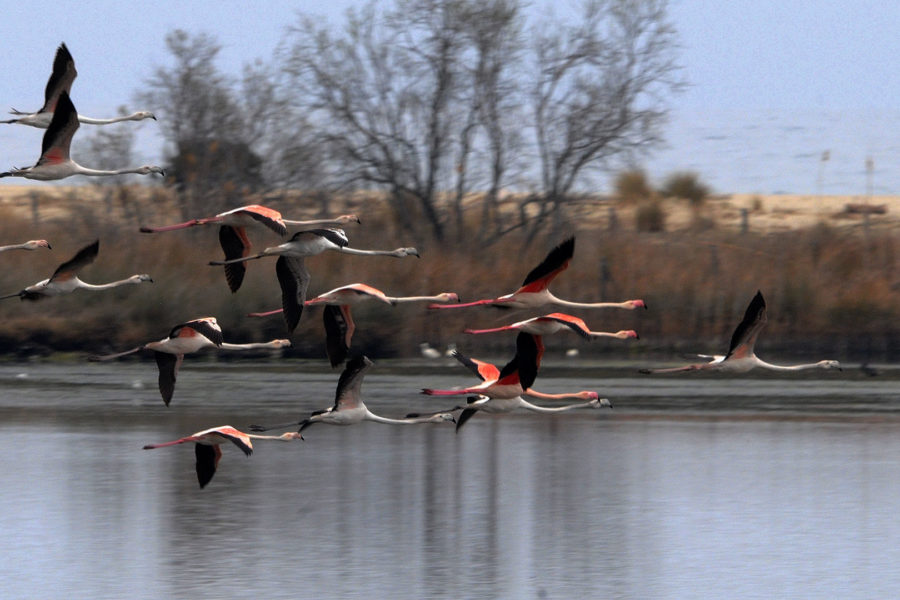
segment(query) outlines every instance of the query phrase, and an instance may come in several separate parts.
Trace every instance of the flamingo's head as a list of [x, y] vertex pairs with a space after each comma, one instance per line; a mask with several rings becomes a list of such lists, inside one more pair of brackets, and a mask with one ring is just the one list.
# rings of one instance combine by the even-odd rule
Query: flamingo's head
[[622, 330], [616, 333], [616, 337], [618, 337], [621, 339], [639, 339], [639, 336], [635, 330]]
[[291, 341], [288, 339], [275, 339], [268, 343], [274, 348], [278, 348], [278, 349], [287, 347], [291, 347]]
[[827, 370], [833, 370], [835, 369], [841, 371], [842, 369], [839, 361], [835, 360], [823, 360], [816, 363], [820, 368]]
[[144, 282], [148, 282], [152, 283], [154, 281], [153, 280], [149, 275], [145, 274], [138, 274], [140, 275], [136, 275], [132, 276], [132, 279], [137, 283]]
[[149, 119], [157, 120], [155, 116], [152, 112], [146, 111], [139, 111], [134, 113], [130, 116], [130, 120], [134, 120], [136, 121], [140, 120]]
[[449, 302], [458, 303], [460, 299], [456, 293], [448, 292], [442, 292], [436, 296], [436, 301], [443, 302]]
[[586, 400], [595, 401], [599, 400], [599, 393], [592, 391], [584, 391], [579, 393], [579, 395]]
[[145, 165], [138, 168], [135, 172], [142, 175], [157, 174], [165, 176], [165, 172], [163, 168], [158, 166]]
[[641, 308], [648, 309], [647, 305], [644, 300], [640, 299], [628, 300], [627, 303], [631, 309]]
[[30, 240], [23, 245], [26, 250], [35, 250], [39, 248], [45, 248], [52, 249], [50, 245], [46, 240], [41, 239], [39, 240]]
[[436, 414], [432, 417], [433, 421], [438, 423], [443, 422], [449, 422], [456, 423], [456, 420], [453, 414], [448, 412], [444, 412]]
[[352, 223], [361, 223], [360, 219], [357, 215], [353, 214], [349, 214], [345, 215], [341, 215], [336, 218], [335, 221], [341, 224]]
[[421, 257], [417, 249], [413, 247], [406, 247], [404, 248], [399, 248], [394, 251], [394, 255], [398, 257], [414, 256], [418, 258]]

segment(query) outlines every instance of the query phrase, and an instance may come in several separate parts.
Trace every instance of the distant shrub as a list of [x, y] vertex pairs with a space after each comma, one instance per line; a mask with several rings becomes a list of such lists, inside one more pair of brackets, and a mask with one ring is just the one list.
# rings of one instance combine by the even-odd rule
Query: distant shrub
[[645, 232], [661, 232], [665, 231], [665, 214], [660, 201], [656, 199], [650, 199], [641, 203], [636, 212], [636, 226], [638, 231]]
[[622, 201], [628, 203], [633, 203], [653, 197], [653, 191], [650, 185], [645, 172], [640, 169], [635, 169], [621, 172], [617, 175], [614, 181], [614, 187], [616, 196]]
[[693, 172], [677, 172], [668, 176], [661, 190], [665, 197], [669, 197], [682, 199], [686, 199], [696, 206], [700, 205], [710, 193], [709, 187], [705, 184], [701, 182], [698, 174]]

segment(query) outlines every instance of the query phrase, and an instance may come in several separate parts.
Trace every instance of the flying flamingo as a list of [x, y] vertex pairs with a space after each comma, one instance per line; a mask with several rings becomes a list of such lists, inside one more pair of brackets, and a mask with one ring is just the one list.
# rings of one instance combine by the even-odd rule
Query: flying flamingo
[[0, 297], [0, 299], [4, 299], [18, 296], [21, 300], [37, 301], [45, 297], [67, 294], [79, 289], [91, 290], [95, 291], [109, 289], [121, 286], [153, 281], [149, 275], [143, 274], [133, 275], [126, 279], [103, 284], [89, 284], [79, 279], [77, 275], [80, 270], [93, 262], [98, 255], [99, 247], [99, 239], [93, 243], [81, 249], [73, 258], [59, 266], [50, 278], [39, 282], [16, 293]]
[[511, 399], [520, 396], [534, 383], [544, 351], [541, 336], [520, 332], [516, 339], [516, 355], [501, 369], [490, 363], [468, 358], [457, 350], [451, 355], [483, 381], [481, 384], [454, 390], [423, 389], [422, 393], [429, 395], [484, 395], [491, 398]]
[[[156, 233], [206, 225], [220, 224], [219, 235], [220, 244], [224, 252], [226, 261], [248, 256], [252, 245], [246, 234], [246, 228], [262, 225], [281, 236], [287, 235], [287, 225], [309, 228], [314, 227], [334, 227], [353, 222], [360, 223], [357, 215], [342, 215], [332, 219], [326, 219], [299, 221], [283, 219], [281, 213], [273, 209], [258, 205], [247, 205], [209, 217], [191, 220], [183, 223], [158, 227], [140, 227], [142, 233]], [[245, 265], [239, 262], [224, 265], [226, 279], [231, 291], [236, 292], [241, 286], [245, 273]]]
[[330, 250], [347, 254], [364, 255], [380, 255], [398, 257], [419, 256], [418, 250], [410, 247], [391, 250], [362, 250], [349, 247], [349, 241], [343, 229], [314, 229], [295, 233], [289, 241], [277, 246], [267, 248], [256, 255], [221, 261], [210, 261], [210, 265], [227, 265], [270, 256], [278, 256], [276, 263], [276, 273], [282, 292], [282, 301], [283, 313], [289, 335], [293, 334], [301, 316], [310, 279], [310, 275], [304, 259]]
[[[534, 412], [545, 414], [559, 413], [582, 408], [594, 408], [611, 407], [611, 404], [607, 398], [600, 398], [596, 392], [584, 391], [571, 394], [546, 394], [547, 399], [557, 400], [566, 399], [582, 399], [586, 401], [557, 407], [545, 407], [536, 405], [527, 401], [521, 396], [509, 398], [494, 398], [484, 395], [471, 396], [467, 398], [467, 404], [442, 411], [446, 413], [461, 410], [456, 425], [456, 432], [475, 414], [480, 411], [490, 414], [502, 414], [511, 412], [517, 408], [522, 408]], [[417, 413], [411, 413], [406, 416], [420, 418], [427, 415], [421, 415]], [[527, 395], [531, 396], [534, 390], [530, 390]]]
[[708, 362], [673, 368], [653, 369], [642, 369], [641, 373], [663, 373], [702, 370], [718, 371], [730, 373], [743, 373], [757, 367], [778, 371], [796, 371], [810, 369], [841, 369], [839, 362], [835, 360], [823, 360], [815, 363], [787, 366], [771, 364], [760, 359], [755, 355], [754, 348], [758, 335], [767, 321], [765, 300], [759, 290], [750, 302], [741, 322], [737, 326], [732, 336], [727, 355], [700, 355], [712, 360]]
[[[11, 113], [18, 118], [0, 121], [0, 123], [16, 123], [46, 129], [50, 124], [60, 96], [62, 92], [70, 93], [71, 87], [77, 73], [73, 58], [63, 42], [57, 49], [53, 65], [53, 70], [45, 88], [45, 102], [41, 109], [34, 113], [27, 113], [13, 109]], [[139, 111], [129, 115], [106, 119], [99, 119], [78, 115], [79, 122], [87, 124], [101, 125], [126, 121], [136, 121], [149, 118], [157, 120], [151, 112]]]
[[385, 424], [403, 425], [426, 423], [456, 422], [451, 412], [436, 413], [426, 416], [397, 419], [382, 417], [371, 412], [362, 401], [361, 386], [365, 373], [373, 364], [366, 356], [358, 355], [348, 361], [338, 381], [334, 405], [326, 409], [313, 412], [310, 416], [298, 422], [293, 422], [280, 425], [266, 426], [251, 425], [250, 430], [260, 432], [282, 427], [299, 426], [298, 434], [314, 423], [324, 423], [334, 425], [353, 425], [367, 420]]
[[49, 243], [45, 240], [31, 240], [20, 244], [0, 246], [0, 252], [18, 249], [32, 251], [41, 248], [45, 248], [52, 249]]
[[251, 456], [253, 449], [251, 439], [287, 441], [302, 439], [297, 432], [289, 432], [276, 436], [255, 435], [242, 432], [230, 426], [226, 425], [204, 430], [174, 441], [162, 443], [145, 445], [142, 449], [153, 449], [187, 443], [195, 443], [196, 468], [199, 484], [201, 489], [210, 482], [215, 473], [222, 454], [220, 445], [229, 441], [233, 442], [246, 456]]
[[214, 317], [203, 317], [179, 324], [172, 328], [168, 336], [159, 341], [150, 342], [123, 352], [108, 355], [88, 357], [92, 361], [107, 361], [138, 352], [145, 349], [153, 351], [159, 369], [158, 384], [163, 401], [168, 407], [173, 395], [177, 375], [185, 354], [193, 353], [205, 348], [239, 351], [261, 349], [280, 349], [291, 345], [289, 340], [278, 339], [263, 343], [230, 344], [223, 341], [222, 331]]
[[595, 331], [591, 331], [583, 320], [574, 316], [561, 313], [551, 313], [545, 315], [521, 321], [504, 326], [486, 329], [465, 329], [463, 333], [472, 334], [480, 334], [516, 330], [535, 335], [550, 335], [562, 331], [572, 331], [586, 339], [590, 339], [598, 337], [610, 337], [620, 339], [640, 338], [634, 330], [621, 330], [615, 333]]
[[33, 167], [14, 168], [10, 171], [0, 173], [0, 177], [21, 177], [42, 181], [62, 179], [74, 175], [101, 176], [111, 176], [130, 173], [145, 175], [155, 173], [164, 175], [164, 170], [157, 166], [145, 166], [112, 170], [100, 170], [83, 167], [70, 158], [70, 147], [72, 139], [79, 126], [78, 116], [67, 92], [62, 90], [50, 123], [43, 137], [41, 157]]
[[459, 308], [480, 305], [489, 305], [504, 308], [536, 308], [551, 304], [573, 308], [618, 308], [630, 310], [647, 307], [644, 301], [639, 299], [617, 302], [582, 303], [563, 300], [553, 295], [547, 288], [554, 278], [567, 268], [574, 253], [575, 237], [570, 237], [551, 251], [540, 264], [527, 275], [521, 287], [513, 293], [496, 298], [456, 304], [432, 304], [427, 308], [438, 309]]
[[[520, 332], [517, 338], [517, 351], [515, 357], [501, 370], [492, 364], [467, 357], [456, 351], [453, 356], [484, 382], [479, 385], [457, 390], [444, 390], [424, 389], [423, 393], [430, 395], [463, 395], [476, 394], [467, 398], [467, 403], [442, 412], [461, 411], [456, 427], [457, 432], [466, 421], [479, 411], [496, 414], [510, 412], [519, 407], [538, 413], [554, 413], [583, 408], [595, 408], [610, 406], [609, 400], [600, 398], [596, 392], [584, 391], [575, 393], [549, 394], [530, 389], [536, 376], [543, 348], [540, 337]], [[558, 407], [543, 407], [528, 402], [523, 396], [549, 400], [579, 399], [584, 402]]]
[[[418, 302], [458, 302], [457, 293], [445, 292], [432, 296], [388, 296], [380, 290], [364, 283], [354, 283], [336, 288], [305, 301], [305, 306], [322, 304], [326, 306], [323, 317], [326, 333], [326, 352], [333, 367], [343, 363], [346, 359], [356, 327], [352, 317], [351, 306], [370, 301], [377, 301], [391, 305]], [[270, 311], [254, 313], [249, 313], [249, 317], [263, 317], [283, 312], [283, 308]]]

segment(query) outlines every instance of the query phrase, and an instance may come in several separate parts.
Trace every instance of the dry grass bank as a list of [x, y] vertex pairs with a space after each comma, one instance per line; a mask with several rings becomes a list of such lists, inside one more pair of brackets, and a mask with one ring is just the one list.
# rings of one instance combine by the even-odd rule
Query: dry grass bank
[[[645, 298], [650, 311], [579, 311], [595, 330], [638, 329], [640, 342], [599, 341], [586, 345], [567, 335], [547, 340], [549, 355], [560, 355], [568, 347], [579, 346], [583, 354], [633, 358], [670, 355], [674, 351], [723, 351], [733, 328], [756, 289], [762, 289], [769, 306], [769, 325], [760, 340], [760, 350], [775, 355], [834, 357], [843, 360], [896, 360], [900, 352], [898, 329], [900, 282], [897, 260], [900, 249], [895, 215], [900, 215], [898, 198], [872, 199], [875, 204], [887, 203], [887, 214], [871, 216], [868, 236], [863, 234], [861, 215], [843, 212], [853, 198], [753, 197], [734, 196], [709, 200], [700, 217], [678, 203], [666, 201], [666, 233], [635, 232], [633, 207], [621, 207], [602, 199], [573, 203], [571, 224], [578, 237], [573, 264], [553, 285], [558, 296], [584, 301]], [[150, 235], [137, 233], [139, 224], [164, 224], [181, 218], [169, 194], [145, 188], [106, 197], [95, 188], [52, 188], [50, 196], [24, 188], [3, 188], [0, 197], [0, 244], [44, 237], [52, 241], [54, 251], [0, 253], [0, 293], [11, 293], [44, 278], [82, 246], [99, 237], [102, 243], [98, 260], [83, 272], [85, 281], [100, 282], [147, 272], [156, 283], [97, 293], [83, 292], [30, 304], [13, 298], [0, 303], [0, 354], [21, 357], [60, 351], [104, 352], [163, 337], [174, 324], [197, 316], [216, 315], [229, 341], [242, 342], [284, 337], [281, 318], [247, 319], [244, 313], [278, 307], [281, 299], [271, 259], [250, 263], [243, 288], [230, 295], [220, 268], [207, 266], [207, 261], [221, 256], [215, 231], [205, 228]], [[438, 245], [428, 240], [411, 240], [393, 226], [381, 202], [357, 199], [354, 208], [365, 217], [362, 225], [347, 228], [354, 246], [391, 248], [415, 242], [422, 253], [421, 260], [324, 255], [307, 259], [312, 274], [311, 295], [354, 281], [364, 281], [394, 295], [456, 291], [464, 301], [508, 293], [566, 232], [527, 244], [515, 233], [484, 249], [466, 241]], [[464, 336], [464, 327], [488, 327], [511, 320], [506, 313], [487, 308], [429, 312], [421, 306], [384, 307], [372, 304], [353, 311], [358, 325], [354, 344], [373, 356], [415, 356], [422, 340], [441, 348], [453, 342], [470, 354], [506, 355], [511, 336]], [[308, 310], [295, 335], [295, 355], [323, 357], [324, 339], [320, 310]], [[265, 199], [290, 216], [315, 214], [319, 206], [301, 199]], [[270, 232], [251, 231], [251, 238], [259, 248], [279, 242]], [[747, 209], [749, 232], [741, 235], [741, 208]], [[611, 213], [619, 225], [610, 230]]]

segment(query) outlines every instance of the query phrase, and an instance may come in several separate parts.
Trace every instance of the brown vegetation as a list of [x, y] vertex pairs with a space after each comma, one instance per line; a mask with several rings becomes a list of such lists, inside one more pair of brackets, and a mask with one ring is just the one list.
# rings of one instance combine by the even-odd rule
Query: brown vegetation
[[[708, 200], [706, 217], [717, 226], [700, 232], [690, 228], [691, 214], [683, 215], [674, 208], [684, 203], [665, 204], [668, 232], [636, 232], [634, 209], [596, 198], [569, 203], [567, 226], [527, 243], [523, 232], [509, 234], [487, 247], [464, 241], [438, 243], [429, 238], [410, 240], [394, 224], [384, 199], [356, 197], [346, 203], [362, 215], [363, 224], [346, 228], [356, 247], [392, 247], [414, 243], [421, 251], [421, 260], [323, 255], [307, 259], [312, 276], [311, 295], [348, 283], [363, 281], [395, 295], [456, 291], [464, 301], [511, 292], [554, 244], [570, 232], [578, 235], [575, 257], [568, 271], [553, 283], [558, 296], [581, 300], [644, 298], [650, 311], [594, 311], [581, 314], [595, 330], [638, 329], [642, 339], [637, 343], [595, 342], [589, 346], [564, 335], [547, 341], [549, 356], [576, 345], [583, 353], [629, 358], [677, 350], [722, 352], [751, 295], [761, 288], [769, 304], [769, 324], [759, 346], [769, 352], [813, 353], [846, 360], [872, 351], [872, 360], [898, 357], [898, 231], [873, 217], [868, 234], [837, 213], [801, 230], [761, 230], [764, 215], [750, 212], [750, 233], [737, 235], [740, 212], [732, 203], [758, 204], [761, 213], [769, 199], [721, 198]], [[209, 314], [218, 317], [228, 341], [242, 342], [284, 337], [281, 318], [249, 319], [244, 313], [279, 307], [280, 297], [272, 259], [251, 262], [243, 288], [230, 295], [220, 268], [205, 264], [221, 255], [215, 229], [204, 228], [150, 235], [137, 233], [139, 225], [161, 225], [180, 218], [172, 199], [164, 190], [149, 188], [15, 188], [0, 201], [0, 239], [6, 244], [39, 237], [50, 239], [54, 251], [12, 252], [1, 254], [0, 292], [8, 294], [46, 277], [83, 244], [98, 236], [101, 241], [100, 257], [82, 273], [86, 281], [101, 281], [146, 272], [154, 277], [155, 284], [96, 293], [83, 292], [33, 303], [5, 299], [0, 334], [0, 353], [19, 356], [66, 351], [104, 352], [163, 337], [174, 323]], [[373, 356], [414, 356], [422, 340], [441, 348], [452, 341], [470, 353], [495, 352], [502, 355], [510, 342], [503, 335], [470, 337], [460, 333], [464, 327], [490, 327], [510, 320], [507, 314], [489, 308], [431, 312], [418, 305], [389, 308], [375, 304], [354, 309], [359, 328], [353, 342]], [[301, 321], [292, 354], [323, 358], [321, 310], [308, 310]], [[299, 196], [244, 199], [269, 204], [294, 219], [317, 214], [319, 203]], [[257, 249], [278, 243], [278, 238], [263, 230], [250, 232]], [[475, 219], [479, 206], [473, 200], [466, 209]]]

